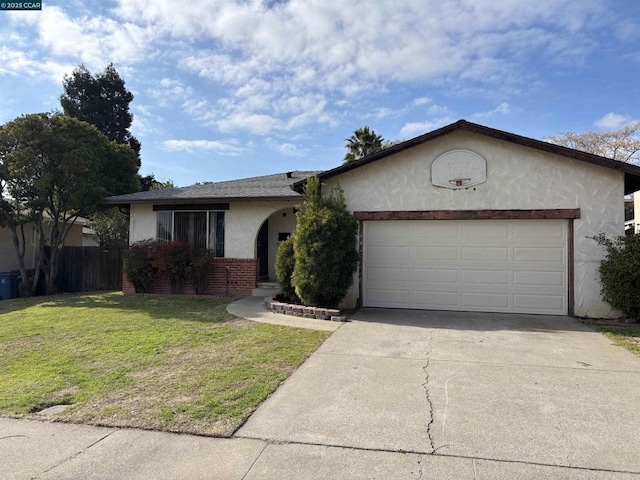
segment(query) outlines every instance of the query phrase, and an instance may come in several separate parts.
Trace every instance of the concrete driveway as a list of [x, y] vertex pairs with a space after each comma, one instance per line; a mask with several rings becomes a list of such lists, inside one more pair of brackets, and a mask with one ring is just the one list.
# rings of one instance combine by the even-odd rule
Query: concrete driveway
[[[581, 479], [636, 478], [640, 475], [640, 359], [572, 319], [565, 317], [364, 309], [338, 331], [256, 411], [235, 436], [270, 443], [248, 478], [341, 478], [326, 472], [330, 465], [346, 478], [355, 478], [355, 472], [362, 472], [362, 478], [559, 478]], [[311, 470], [294, 469], [293, 476], [287, 474], [295, 451], [295, 457]], [[374, 474], [383, 464], [387, 473]]]

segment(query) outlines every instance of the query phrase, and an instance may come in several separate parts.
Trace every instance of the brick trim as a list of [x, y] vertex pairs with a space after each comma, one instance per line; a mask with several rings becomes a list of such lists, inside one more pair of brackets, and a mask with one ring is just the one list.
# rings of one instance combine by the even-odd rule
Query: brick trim
[[[239, 297], [251, 295], [257, 284], [258, 259], [214, 258], [213, 267], [207, 278], [207, 285], [204, 292], [204, 296], [212, 296]], [[159, 274], [151, 294], [162, 295], [171, 295], [170, 285], [166, 274]], [[123, 269], [123, 294], [128, 295], [145, 295], [136, 293], [133, 286], [127, 277], [125, 269]], [[183, 295], [188, 296], [194, 296], [195, 292], [188, 282], [183, 287]]]

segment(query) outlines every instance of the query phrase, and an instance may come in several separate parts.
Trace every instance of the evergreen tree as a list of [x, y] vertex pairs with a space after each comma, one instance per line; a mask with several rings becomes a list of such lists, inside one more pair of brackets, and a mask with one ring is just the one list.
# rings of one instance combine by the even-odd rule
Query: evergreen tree
[[332, 189], [322, 193], [321, 184], [317, 177], [308, 178], [304, 191], [304, 201], [297, 212], [297, 225], [293, 245], [295, 263], [291, 281], [298, 296], [305, 305], [335, 308], [345, 296], [353, 281], [353, 275], [358, 265], [359, 255], [357, 248], [358, 221], [347, 211], [343, 193], [340, 189]]
[[96, 126], [108, 139], [131, 147], [137, 156], [138, 168], [140, 164], [140, 154], [141, 143], [129, 132], [134, 116], [130, 113], [129, 106], [134, 98], [133, 94], [125, 87], [125, 83], [112, 64], [109, 64], [102, 73], [92, 74], [83, 64], [76, 68], [70, 76], [65, 76], [63, 83], [64, 94], [59, 98], [64, 114], [86, 122]]

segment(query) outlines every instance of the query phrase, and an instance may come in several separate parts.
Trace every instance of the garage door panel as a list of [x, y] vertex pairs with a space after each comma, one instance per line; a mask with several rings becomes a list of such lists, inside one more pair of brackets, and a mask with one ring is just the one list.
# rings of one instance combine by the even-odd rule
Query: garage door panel
[[381, 222], [379, 226], [369, 232], [369, 240], [376, 243], [393, 243], [398, 239], [409, 238], [411, 234], [411, 226], [403, 222], [393, 225], [394, 222]]
[[511, 272], [507, 270], [462, 270], [462, 284], [481, 285], [488, 285], [507, 286], [510, 284]]
[[419, 268], [413, 268], [411, 278], [412, 282], [425, 283], [446, 283], [457, 284], [459, 281], [458, 269]]
[[523, 271], [514, 271], [514, 286], [543, 286], [565, 287], [565, 276], [563, 272], [551, 271], [535, 271], [525, 270]]
[[471, 246], [462, 246], [462, 261], [479, 262], [497, 262], [495, 261], [505, 262], [509, 261], [510, 255], [510, 247]]
[[396, 290], [378, 290], [372, 288], [369, 292], [369, 306], [386, 307], [409, 308], [409, 298], [410, 292], [407, 290], [402, 291]]
[[507, 312], [567, 314], [567, 223], [563, 220], [476, 220], [450, 221], [428, 220], [424, 221], [369, 221], [364, 223], [363, 302], [364, 306]]
[[477, 222], [470, 222], [466, 224], [462, 224], [462, 239], [466, 241], [470, 240], [474, 241], [481, 239], [485, 241], [489, 241], [493, 240], [498, 241], [504, 241], [509, 239], [511, 229], [509, 224], [501, 224]]
[[454, 260], [452, 261], [458, 260], [459, 250], [457, 247], [436, 246], [430, 247], [425, 247], [417, 246], [413, 248], [413, 251], [412, 259], [417, 261], [424, 260], [449, 261]]
[[424, 222], [417, 223], [412, 226], [411, 234], [414, 238], [447, 239], [458, 238], [459, 227], [455, 222], [443, 223], [433, 223], [429, 224]]
[[412, 291], [410, 295], [410, 304], [405, 308], [455, 309], [459, 303], [458, 293], [454, 292], [426, 291]]
[[566, 239], [566, 226], [564, 222], [552, 221], [543, 221], [541, 220], [534, 223], [528, 222], [519, 223], [514, 225], [513, 230], [514, 239], [519, 241], [524, 240], [530, 243], [551, 242]]
[[563, 262], [566, 255], [564, 248], [560, 247], [524, 247], [526, 248], [514, 247], [514, 261], [519, 262], [533, 262], [538, 263], [543, 262], [556, 263]]
[[509, 308], [509, 294], [505, 293], [463, 293], [461, 297], [462, 299], [462, 307], [463, 307], [475, 310], [487, 310], [498, 309], [503, 310]]
[[395, 261], [402, 260], [410, 261], [411, 255], [410, 246], [385, 246], [373, 245], [368, 248], [367, 258], [379, 264], [387, 264]]
[[380, 267], [374, 267], [367, 269], [367, 279], [371, 282], [378, 280], [385, 281], [411, 281], [411, 270], [407, 268], [394, 268], [388, 267], [384, 268]]
[[526, 312], [533, 310], [537, 312], [542, 312], [546, 311], [552, 313], [564, 308], [565, 303], [565, 299], [563, 295], [541, 294], [536, 295], [532, 294], [526, 294], [514, 294], [514, 304], [515, 308], [521, 311]]

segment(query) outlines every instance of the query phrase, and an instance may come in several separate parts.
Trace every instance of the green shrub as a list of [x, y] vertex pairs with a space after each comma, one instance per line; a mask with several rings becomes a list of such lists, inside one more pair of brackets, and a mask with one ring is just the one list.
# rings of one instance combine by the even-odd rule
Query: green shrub
[[606, 238], [603, 233], [593, 238], [605, 249], [606, 258], [600, 262], [599, 271], [602, 286], [601, 290], [602, 298], [613, 307], [621, 311], [630, 318], [640, 319], [640, 235], [625, 237], [620, 237], [613, 239]]
[[356, 244], [358, 225], [357, 220], [347, 211], [343, 193], [340, 189], [332, 189], [322, 194], [320, 182], [316, 176], [308, 179], [304, 192], [304, 201], [297, 213], [297, 225], [294, 237], [294, 253], [295, 263], [292, 280], [296, 293], [304, 304], [325, 307], [335, 308], [345, 296], [353, 281], [353, 276], [358, 264], [359, 256]]
[[180, 242], [170, 241], [172, 242], [158, 242], [155, 247], [152, 258], [152, 262], [158, 271], [166, 273], [169, 280], [171, 293], [177, 294], [182, 292], [183, 283], [189, 278], [189, 267], [191, 260], [191, 251], [188, 246]]
[[294, 250], [294, 237], [291, 236], [281, 243], [277, 251], [275, 266], [277, 278], [279, 284], [285, 301], [289, 303], [300, 303], [300, 300], [296, 294], [295, 289], [292, 283], [292, 277], [295, 265]]
[[148, 293], [152, 291], [157, 270], [152, 261], [153, 251], [157, 242], [151, 240], [145, 240], [134, 243], [124, 252], [125, 262], [125, 271], [128, 278], [134, 286], [136, 293]]
[[213, 255], [207, 251], [198, 251], [193, 254], [189, 266], [189, 279], [197, 296], [204, 294], [206, 288], [208, 275], [213, 268]]

